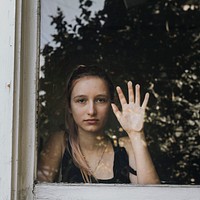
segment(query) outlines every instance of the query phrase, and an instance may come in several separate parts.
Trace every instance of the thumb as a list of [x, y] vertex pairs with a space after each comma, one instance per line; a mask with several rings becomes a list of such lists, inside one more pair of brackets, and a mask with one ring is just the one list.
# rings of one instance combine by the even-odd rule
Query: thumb
[[111, 103], [111, 106], [114, 113], [118, 120], [120, 118], [121, 114], [121, 113], [117, 106], [113, 103]]

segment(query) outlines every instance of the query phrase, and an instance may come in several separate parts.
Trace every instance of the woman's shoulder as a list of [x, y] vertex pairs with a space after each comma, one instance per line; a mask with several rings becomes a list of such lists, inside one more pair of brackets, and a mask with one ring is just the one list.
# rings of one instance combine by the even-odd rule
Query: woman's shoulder
[[129, 155], [130, 152], [132, 152], [132, 147], [130, 139], [128, 136], [123, 136], [125, 137], [121, 137], [118, 139], [119, 145], [120, 147], [124, 147]]
[[62, 131], [57, 131], [50, 134], [49, 139], [59, 141], [63, 141], [63, 139], [66, 139], [66, 135], [64, 130], [60, 130]]
[[50, 145], [53, 145], [55, 147], [57, 146], [62, 148], [62, 151], [64, 151], [66, 147], [66, 143], [67, 137], [65, 131], [56, 131], [58, 132], [54, 132], [51, 134], [50, 135], [47, 142], [49, 146]]
[[65, 132], [63, 131], [57, 131], [59, 132], [54, 132], [50, 134], [40, 154], [38, 164], [38, 180], [42, 181], [53, 182], [55, 179], [59, 170], [60, 162], [62, 158], [65, 148], [65, 137], [66, 139]]

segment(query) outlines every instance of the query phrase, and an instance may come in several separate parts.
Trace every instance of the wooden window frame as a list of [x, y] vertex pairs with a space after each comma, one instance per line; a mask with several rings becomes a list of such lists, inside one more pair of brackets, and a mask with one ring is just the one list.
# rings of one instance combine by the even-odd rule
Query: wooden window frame
[[142, 200], [147, 199], [160, 200], [175, 199], [177, 200], [190, 199], [196, 200], [200, 198], [200, 185], [193, 186], [181, 185], [159, 185], [137, 186], [124, 184], [120, 185], [111, 184], [107, 185], [103, 184], [33, 184], [36, 176], [37, 144], [36, 118], [37, 116], [37, 89], [39, 58], [39, 48], [40, 36], [39, 32], [40, 22], [40, 4], [39, 0], [3, 0], [0, 10], [0, 25], [1, 29], [0, 36], [1, 43], [0, 52], [0, 99], [1, 103], [0, 110], [0, 150], [1, 154], [0, 159], [0, 199], [4, 199], [21, 200], [25, 199], [29, 200], [60, 199], [60, 200], [69, 199], [89, 200], [94, 198], [97, 200], [104, 199], [111, 199], [115, 200], [122, 199], [133, 199]]

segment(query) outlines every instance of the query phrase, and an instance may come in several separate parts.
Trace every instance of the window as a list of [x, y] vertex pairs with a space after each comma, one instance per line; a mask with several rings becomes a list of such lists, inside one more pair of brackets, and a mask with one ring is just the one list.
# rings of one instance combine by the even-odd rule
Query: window
[[[41, 94], [39, 122], [39, 134], [43, 142], [47, 135], [56, 130], [65, 128], [64, 116], [65, 98], [64, 90], [68, 73], [76, 65], [93, 63], [104, 67], [113, 79], [114, 85], [120, 85], [126, 90], [125, 81], [132, 80], [134, 84], [140, 83], [142, 90], [150, 92], [150, 100], [148, 104], [148, 108], [145, 133], [147, 137], [150, 151], [159, 175], [164, 184], [199, 184], [200, 180], [198, 175], [199, 167], [199, 145], [200, 137], [198, 133], [199, 126], [198, 101], [198, 90], [199, 80], [197, 76], [198, 72], [198, 54], [199, 22], [194, 18], [198, 18], [199, 6], [195, 1], [176, 3], [167, 0], [163, 1], [158, 0], [153, 2], [145, 1], [135, 1], [119, 0], [115, 1], [93, 0], [73, 1], [69, 7], [69, 2], [41, 0], [41, 50], [44, 60], [41, 64], [43, 76], [39, 81]], [[109, 128], [109, 133], [119, 136], [125, 134], [113, 115]]]
[[39, 36], [38, 32], [39, 22], [39, 1], [9, 1], [4, 0], [0, 13], [1, 19], [9, 19], [0, 22], [1, 27], [4, 27], [4, 31], [0, 33], [2, 44], [0, 50], [0, 93], [1, 105], [0, 109], [1, 113], [0, 120], [0, 148], [1, 152], [0, 163], [0, 194], [2, 199], [67, 199], [93, 199], [95, 195], [95, 199], [119, 199], [123, 198], [130, 199], [135, 196], [138, 199], [167, 199], [175, 197], [177, 199], [199, 199], [199, 186], [158, 186], [154, 187], [148, 186], [112, 185], [108, 186], [100, 185], [80, 185], [34, 184], [36, 165], [37, 150], [36, 139], [36, 121], [37, 105], [36, 101], [37, 97], [37, 86], [39, 50], [38, 46]]

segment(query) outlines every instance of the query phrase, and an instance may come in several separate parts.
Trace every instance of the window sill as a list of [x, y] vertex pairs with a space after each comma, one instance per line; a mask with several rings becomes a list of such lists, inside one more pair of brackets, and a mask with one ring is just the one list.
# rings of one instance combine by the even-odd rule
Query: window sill
[[69, 199], [78, 200], [100, 200], [104, 199], [104, 200], [108, 199], [119, 200], [123, 199], [128, 200], [134, 199], [141, 200], [156, 200], [160, 199], [165, 200], [173, 200], [193, 199], [195, 200], [199, 199], [200, 193], [200, 186], [180, 185], [144, 185], [110, 184], [69, 184], [41, 183], [35, 185], [35, 192], [34, 196], [36, 200], [45, 200], [49, 199], [54, 200], [54, 199], [59, 200]]

